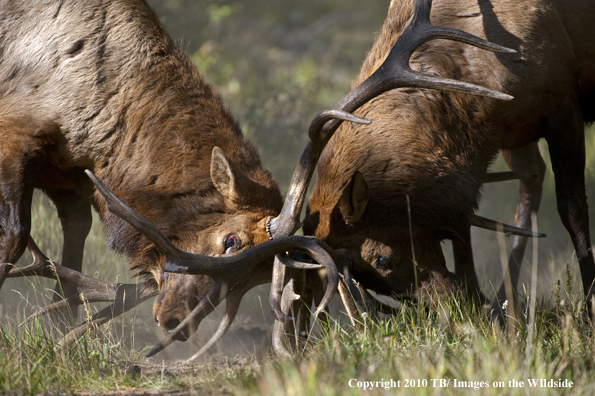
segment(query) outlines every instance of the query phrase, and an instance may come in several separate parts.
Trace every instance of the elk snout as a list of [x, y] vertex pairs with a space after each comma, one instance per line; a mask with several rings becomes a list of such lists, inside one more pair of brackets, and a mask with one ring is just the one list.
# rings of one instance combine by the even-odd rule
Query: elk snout
[[444, 296], [455, 293], [460, 292], [460, 280], [458, 276], [444, 268], [435, 268], [425, 271], [420, 271], [420, 285], [415, 293], [415, 297], [418, 299], [422, 298], [427, 301], [434, 302], [438, 296]]
[[[199, 276], [168, 274], [161, 288], [160, 292], [153, 305], [153, 315], [155, 320], [165, 333], [169, 333], [179, 326], [187, 316], [198, 304], [212, 284], [212, 279], [203, 276]], [[196, 331], [200, 321], [190, 322], [176, 337], [176, 340], [185, 341]]]

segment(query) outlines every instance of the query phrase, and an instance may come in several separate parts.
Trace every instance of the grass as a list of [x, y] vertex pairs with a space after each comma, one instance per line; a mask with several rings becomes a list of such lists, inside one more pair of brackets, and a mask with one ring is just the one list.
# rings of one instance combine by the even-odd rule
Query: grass
[[[3, 324], [0, 331], [0, 393], [11, 394], [67, 393], [116, 391], [134, 394], [135, 390], [169, 392], [181, 391], [185, 394], [290, 395], [347, 395], [397, 393], [407, 395], [502, 395], [586, 395], [595, 393], [595, 373], [592, 366], [595, 355], [595, 341], [592, 324], [580, 299], [563, 287], [556, 303], [539, 303], [528, 361], [526, 357], [528, 329], [525, 324], [528, 313], [523, 311], [519, 323], [507, 334], [491, 321], [484, 312], [471, 301], [456, 299], [441, 300], [438, 310], [427, 310], [424, 304], [408, 305], [396, 315], [374, 322], [363, 317], [356, 329], [334, 320], [323, 324], [306, 349], [297, 352], [294, 359], [284, 360], [268, 355], [259, 360], [252, 358], [240, 360], [218, 356], [207, 363], [189, 365], [144, 358], [142, 349], [134, 345], [128, 332], [120, 333], [115, 322], [87, 335], [65, 351], [55, 351], [60, 335], [56, 328], [37, 321], [20, 326]], [[572, 381], [572, 386], [531, 388], [527, 379], [551, 381]], [[514, 386], [513, 380], [524, 387]]]
[[[441, 301], [438, 310], [429, 310], [424, 304], [408, 305], [400, 312], [375, 322], [362, 318], [357, 328], [352, 328], [344, 316], [334, 314], [331, 322], [320, 324], [321, 330], [290, 360], [278, 359], [267, 352], [263, 355], [249, 354], [239, 357], [230, 352], [215, 355], [191, 366], [163, 355], [148, 359], [143, 355], [156, 339], [143, 336], [157, 328], [150, 317], [150, 306], [146, 304], [86, 335], [69, 348], [60, 351], [55, 348], [62, 335], [52, 319], [44, 317], [32, 322], [24, 322], [25, 317], [51, 298], [53, 282], [33, 278], [25, 280], [8, 280], [1, 292], [0, 305], [0, 394], [145, 394], [149, 393], [190, 394], [285, 395], [385, 394], [391, 392], [407, 395], [525, 395], [537, 393], [541, 395], [586, 395], [595, 393], [595, 337], [571, 269], [567, 265], [566, 272], [556, 288], [538, 306], [530, 345], [526, 310], [508, 334], [494, 325], [482, 308], [470, 301], [453, 298]], [[123, 260], [106, 249], [100, 224], [96, 221], [86, 247], [85, 272], [105, 279], [127, 281], [131, 278]], [[61, 241], [59, 228], [50, 204], [37, 194], [33, 212], [34, 237], [51, 257], [60, 257]], [[528, 379], [538, 379], [573, 382], [573, 387], [530, 389]], [[95, 312], [96, 307], [88, 307], [80, 312], [85, 317]], [[194, 345], [176, 343], [183, 349], [196, 349]], [[235, 329], [237, 334], [245, 332], [245, 325]]]
[[[174, 392], [179, 389], [188, 394], [289, 395], [327, 394], [504, 395], [547, 394], [595, 395], [593, 330], [575, 289], [577, 282], [566, 276], [555, 289], [558, 271], [549, 277], [540, 272], [540, 293], [550, 301], [539, 304], [528, 361], [526, 357], [528, 329], [520, 323], [507, 335], [491, 322], [483, 310], [470, 301], [446, 300], [437, 311], [428, 311], [423, 304], [407, 307], [402, 312], [376, 323], [366, 320], [353, 330], [342, 316], [323, 326], [308, 348], [287, 361], [272, 356], [237, 358], [232, 354], [216, 355], [202, 363], [186, 365], [159, 357], [147, 360], [143, 352], [153, 341], [143, 341], [142, 332], [151, 333], [156, 326], [143, 312], [151, 313], [148, 304], [88, 334], [62, 353], [54, 349], [61, 338], [60, 330], [47, 318], [19, 326], [28, 315], [50, 299], [54, 283], [46, 280], [8, 280], [0, 292], [0, 394], [66, 394], [119, 392], [123, 393]], [[366, 15], [355, 2], [308, 2], [301, 13], [281, 13], [276, 7], [251, 7], [235, 2], [231, 14], [226, 6], [208, 8], [211, 23], [186, 22], [191, 28], [177, 37], [189, 36], [202, 25], [205, 35], [192, 42], [206, 44], [191, 50], [194, 60], [201, 63], [201, 72], [220, 87], [225, 100], [238, 115], [246, 134], [257, 142], [267, 168], [271, 169], [282, 185], [287, 185], [296, 161], [303, 145], [309, 119], [302, 117], [334, 104], [360, 65], [362, 54], [367, 50], [386, 12], [386, 5], [372, 6]], [[123, 259], [106, 249], [101, 223], [95, 221], [85, 248], [85, 273], [105, 280], [128, 282], [131, 276]], [[34, 239], [48, 256], [59, 261], [62, 243], [56, 212], [43, 196], [36, 193], [32, 219]], [[287, 39], [299, 29], [283, 27], [280, 20], [315, 15], [303, 26], [309, 26], [327, 12], [335, 12], [342, 3], [349, 7], [343, 16], [357, 9], [357, 18], [338, 18], [344, 22], [315, 37], [310, 37], [308, 45]], [[496, 218], [511, 222], [516, 210], [516, 185], [487, 185], [483, 207], [500, 211]], [[528, 388], [528, 378], [573, 380], [573, 388]], [[550, 164], [541, 213], [556, 213]], [[481, 270], [500, 269], [496, 243], [490, 253], [480, 241], [486, 263]], [[545, 246], [554, 245], [554, 229], [568, 242], [568, 236], [554, 214]], [[172, 27], [180, 26], [194, 13], [186, 11], [168, 16]], [[398, 384], [399, 389], [362, 388], [372, 382]], [[595, 157], [587, 156], [586, 177], [593, 180]], [[179, 1], [152, 1], [156, 7], [177, 8]], [[455, 380], [478, 385], [479, 389], [455, 387]], [[588, 148], [595, 147], [595, 132], [586, 134]], [[565, 264], [568, 257], [552, 259], [551, 263]], [[227, 18], [225, 30], [215, 25], [223, 18]], [[481, 277], [499, 282], [490, 271]], [[374, 25], [359, 24], [367, 17]], [[513, 379], [525, 387], [512, 387]], [[496, 389], [493, 382], [503, 383], [504, 387]], [[492, 233], [484, 239], [494, 242]], [[28, 255], [20, 264], [31, 262]], [[254, 16], [265, 16], [263, 23]], [[506, 190], [511, 197], [501, 198]], [[486, 381], [490, 387], [479, 388]]]
[[[446, 395], [469, 394], [492, 395], [500, 394], [523, 395], [533, 393], [536, 389], [530, 389], [527, 379], [568, 380], [573, 381], [573, 388], [541, 388], [538, 394], [592, 394], [595, 389], [595, 376], [591, 368], [593, 356], [593, 329], [590, 321], [586, 319], [586, 313], [579, 305], [565, 305], [556, 309], [542, 307], [538, 312], [529, 362], [525, 361], [525, 353], [527, 329], [520, 326], [513, 331], [512, 338], [502, 333], [498, 325], [494, 325], [473, 302], [443, 301], [438, 312], [430, 312], [421, 305], [409, 307], [394, 317], [376, 323], [365, 321], [356, 332], [334, 326], [318, 340], [310, 353], [292, 362], [271, 362], [262, 368], [255, 381], [263, 394], [383, 394], [387, 385], [394, 392], [397, 385], [400, 394], [431, 395]], [[455, 387], [455, 379], [458, 385], [471, 383], [479, 389]], [[524, 383], [524, 388], [512, 387], [511, 379]], [[496, 381], [503, 389], [494, 387]]]

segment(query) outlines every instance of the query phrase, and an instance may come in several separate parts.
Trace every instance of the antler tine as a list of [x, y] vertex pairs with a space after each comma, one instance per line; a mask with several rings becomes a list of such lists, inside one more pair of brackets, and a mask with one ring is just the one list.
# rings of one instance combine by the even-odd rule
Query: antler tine
[[[242, 262], [249, 259], [258, 262], [275, 255], [283, 255], [281, 261], [288, 266], [297, 269], [314, 269], [334, 267], [334, 263], [329, 255], [324, 257], [325, 247], [321, 246], [319, 240], [310, 236], [297, 236], [293, 235], [264, 242], [240, 253], [234, 256], [234, 262]], [[166, 272], [195, 275], [204, 274], [202, 262], [197, 261], [182, 261], [177, 263], [167, 262], [164, 268]], [[283, 253], [291, 250], [299, 250], [304, 252], [313, 257], [319, 257], [323, 261], [317, 264], [306, 263], [291, 259]], [[227, 279], [235, 279], [237, 275], [233, 277]]]
[[[432, 39], [447, 39], [466, 43], [488, 51], [510, 53], [516, 53], [516, 51], [490, 42], [460, 30], [432, 25], [430, 21], [430, 15], [432, 0], [415, 0], [415, 9], [413, 19], [394, 45], [382, 65], [367, 79], [341, 99], [334, 108], [351, 113], [373, 98], [389, 90], [404, 87], [436, 89], [473, 94], [503, 100], [510, 100], [514, 97], [484, 87], [413, 71], [409, 65], [409, 58], [419, 46]], [[342, 122], [342, 120], [331, 120], [324, 128], [324, 135], [332, 135]]]
[[[194, 355], [187, 362], [193, 361], [205, 353], [225, 334], [231, 325], [237, 313], [241, 300], [246, 293], [254, 287], [264, 283], [269, 279], [264, 272], [259, 275], [252, 277], [248, 283], [239, 288], [234, 289], [225, 296], [221, 294], [222, 285], [214, 285], [213, 287], [199, 305], [203, 304], [202, 308], [196, 307], [178, 327], [170, 332], [167, 338], [163, 340], [150, 351], [147, 357], [154, 355], [169, 345], [177, 338], [177, 334], [184, 328], [184, 325], [194, 320], [201, 320], [213, 311], [216, 305], [220, 303], [225, 297], [227, 303], [225, 315], [216, 331], [208, 342]], [[211, 292], [214, 297], [208, 297]], [[208, 303], [210, 299], [211, 304]]]
[[293, 259], [286, 254], [279, 254], [276, 256], [279, 260], [284, 266], [289, 268], [306, 270], [309, 269], [320, 269], [325, 267], [319, 264], [306, 263]]
[[535, 233], [531, 231], [509, 225], [493, 220], [476, 215], [472, 215], [470, 218], [470, 225], [494, 231], [509, 233], [513, 235], [516, 235], [528, 237], [536, 237], [540, 238], [548, 236], [543, 233]]
[[114, 303], [92, 316], [91, 320], [81, 324], [66, 334], [64, 338], [57, 344], [56, 349], [60, 350], [75, 341], [87, 331], [93, 327], [97, 327], [128, 311], [143, 302], [157, 295], [156, 291], [149, 288], [145, 288], [142, 284], [120, 284], [118, 289], [117, 296]]
[[[318, 268], [322, 265], [327, 270], [328, 282], [327, 289], [320, 306], [315, 313], [316, 316], [330, 301], [336, 292], [338, 284], [338, 274], [333, 257], [330, 253], [332, 250], [322, 242], [316, 238], [305, 236], [288, 236], [282, 238], [271, 240], [256, 246], [235, 256], [241, 260], [246, 256], [252, 259], [256, 257], [263, 259], [279, 252], [279, 251], [300, 250], [305, 252], [313, 258], [319, 265], [314, 265], [305, 263], [301, 263], [290, 259], [284, 254], [277, 254], [275, 261], [280, 263], [287, 262], [294, 267], [302, 269], [307, 269]], [[200, 263], [186, 262], [182, 264], [174, 264], [167, 262], [164, 268], [165, 271], [186, 274], [198, 274], [202, 273], [202, 267]], [[278, 276], [274, 277], [271, 289], [277, 291], [275, 294], [271, 293], [271, 305], [277, 307], [276, 303], [280, 298], [279, 285], [275, 280], [283, 279]], [[290, 320], [290, 318], [281, 313], [280, 309], [272, 310], [276, 318], [285, 321]]]
[[19, 327], [31, 322], [33, 320], [49, 313], [56, 310], [67, 307], [73, 302], [78, 299], [78, 296], [72, 297], [58, 301], [57, 301], [39, 309], [35, 312], [25, 319], [25, 321], [20, 324]]
[[45, 306], [39, 309], [28, 317], [18, 326], [22, 326], [33, 321], [34, 320], [53, 311], [68, 307], [82, 304], [81, 300], [79, 296], [73, 296], [66, 299], [60, 300]]
[[272, 314], [275, 319], [275, 322], [290, 322], [294, 320], [294, 318], [285, 314], [286, 310], [283, 310], [283, 293], [285, 282], [285, 276], [286, 268], [282, 263], [278, 256], [276, 256], [274, 262], [272, 278], [269, 299], [269, 306]]
[[512, 53], [516, 53], [515, 50], [495, 44], [463, 31], [446, 27], [434, 26], [430, 21], [430, 17], [432, 0], [415, 0], [414, 4], [415, 8], [413, 19], [406, 29], [402, 36], [410, 37], [412, 42], [418, 43], [411, 49], [410, 56], [417, 47], [428, 40], [439, 38], [450, 39], [462, 42], [479, 47], [479, 48], [495, 52]]
[[[57, 268], [51, 269], [50, 266], [57, 266], [61, 267], [60, 265], [52, 262], [48, 257], [43, 254], [30, 235], [29, 237], [27, 246], [33, 258], [33, 263], [24, 267], [14, 267], [16, 272], [9, 273], [7, 277], [18, 277], [35, 275], [56, 279], [57, 272]], [[66, 271], [59, 271], [66, 276], [63, 277], [68, 281], [71, 277], [66, 275], [71, 271], [79, 273], [77, 271], [71, 270], [65, 267], [62, 268], [66, 268]], [[61, 274], [58, 274], [59, 277]]]
[[[345, 266], [345, 257], [333, 250], [323, 242], [315, 238], [311, 238], [307, 252], [317, 263], [329, 263], [323, 266], [327, 272], [327, 288], [314, 314], [315, 319], [322, 311], [324, 311], [338, 290], [339, 280], [339, 275], [336, 263], [342, 266]], [[269, 306], [274, 317], [277, 321], [284, 322], [288, 322], [293, 321], [293, 317], [286, 315], [287, 310], [283, 309], [285, 268], [283, 261], [282, 255], [277, 254], [275, 261], [269, 300]], [[305, 247], [299, 247], [305, 251]]]
[[495, 52], [516, 53], [515, 50], [500, 46], [460, 30], [432, 25], [430, 21], [430, 13], [432, 0], [416, 0], [414, 16], [410, 24], [396, 42], [383, 64], [366, 80], [342, 99], [334, 108], [352, 112], [372, 98], [392, 89], [403, 87], [424, 88], [444, 90], [467, 93], [504, 100], [510, 100], [514, 97], [487, 88], [455, 80], [442, 78], [413, 71], [409, 65], [409, 59], [418, 47], [429, 40], [438, 39], [447, 39], [466, 43], [487, 50]]
[[[273, 327], [272, 342], [273, 349], [277, 355], [287, 359], [292, 358], [292, 355], [287, 348], [283, 340], [285, 336], [285, 323], [276, 319]], [[294, 301], [300, 298], [300, 296], [296, 294], [294, 289], [293, 280], [290, 280], [283, 289], [282, 297], [280, 303], [280, 308], [281, 312], [288, 312]]]
[[[464, 42], [486, 50], [511, 53], [516, 51], [494, 44], [464, 32], [453, 29], [433, 26], [430, 21], [431, 0], [416, 0], [413, 20], [395, 44], [383, 64], [366, 80], [335, 105], [334, 109], [342, 113], [323, 112], [314, 119], [309, 130], [311, 141], [306, 147], [296, 168], [282, 212], [278, 217], [270, 221], [268, 227], [271, 238], [293, 234], [300, 226], [298, 219], [309, 183], [315, 167], [325, 145], [345, 118], [337, 115], [352, 112], [374, 97], [392, 89], [403, 87], [427, 88], [469, 93], [510, 101], [511, 96], [483, 87], [458, 81], [415, 72], [409, 67], [409, 58], [420, 45], [429, 40], [440, 38]], [[282, 300], [280, 288], [283, 284], [278, 275], [282, 273], [281, 262], [276, 260], [274, 266], [274, 274], [270, 300], [271, 309], [277, 320], [287, 320], [281, 305]], [[368, 123], [366, 119], [348, 121]]]
[[523, 173], [511, 171], [507, 171], [503, 172], [494, 172], [486, 173], [483, 178], [482, 183], [491, 183], [529, 178], [538, 176], [537, 174], [533, 174]]
[[455, 80], [443, 78], [413, 71], [409, 66], [409, 58], [420, 45], [432, 39], [449, 39], [473, 45], [486, 50], [510, 53], [517, 52], [459, 30], [431, 25], [430, 19], [431, 0], [416, 0], [414, 16], [410, 24], [396, 42], [383, 64], [367, 79], [338, 102], [333, 109], [341, 113], [322, 112], [312, 122], [309, 133], [312, 140], [304, 151], [294, 173], [282, 212], [278, 217], [270, 221], [271, 236], [292, 235], [299, 227], [298, 217], [302, 207], [305, 194], [315, 167], [324, 146], [341, 123], [345, 120], [361, 123], [370, 123], [362, 119], [347, 119], [345, 114], [351, 113], [371, 99], [389, 90], [402, 87], [426, 88], [468, 93], [504, 100], [512, 100], [511, 96], [483, 87]]
[[[321, 249], [320, 251], [314, 251], [312, 257], [316, 261], [320, 263], [331, 262], [333, 265], [325, 265], [327, 280], [327, 286], [326, 291], [315, 312], [314, 313], [314, 318], [317, 318], [320, 313], [324, 311], [338, 290], [339, 276], [335, 262], [337, 262], [338, 257], [334, 253], [331, 248], [326, 245], [323, 246], [328, 250]], [[316, 240], [321, 244], [323, 244], [323, 242]]]
[[[269, 218], [267, 229], [271, 238], [278, 238], [289, 235], [293, 235], [301, 225], [299, 219], [308, 186], [319, 158], [325, 146], [332, 134], [322, 134], [322, 128], [329, 120], [338, 119], [369, 125], [370, 121], [339, 110], [328, 110], [320, 113], [313, 119], [309, 128], [309, 135], [311, 140], [303, 151], [295, 171], [280, 215], [275, 218]], [[283, 258], [276, 257], [274, 263], [273, 274], [270, 292], [269, 303], [273, 316], [279, 321], [286, 322], [291, 321], [293, 318], [284, 314], [281, 305], [283, 291], [284, 273], [285, 275]]]
[[[77, 271], [61, 265], [52, 261], [44, 255], [35, 243], [33, 239], [29, 236], [28, 247], [33, 257], [34, 262], [27, 266], [20, 268], [16, 267], [12, 272], [8, 274], [9, 278], [27, 276], [40, 276], [75, 285], [79, 294], [83, 294], [86, 301], [91, 302], [107, 302], [115, 300], [118, 292], [124, 285], [101, 280], [85, 275]], [[69, 299], [69, 303], [75, 305], [82, 304], [78, 296]], [[42, 309], [48, 309], [52, 310], [53, 304]]]
[[[306, 242], [296, 248], [296, 250], [302, 250], [308, 253], [314, 261], [322, 264], [326, 270], [328, 282], [326, 291], [321, 301], [314, 314], [315, 317], [324, 310], [337, 291], [338, 287], [339, 277], [336, 264], [338, 257], [333, 250], [321, 241], [315, 238], [309, 237], [298, 237], [301, 238], [308, 238]], [[283, 265], [283, 261], [287, 258], [281, 258], [279, 254], [276, 257], [273, 271], [273, 275], [269, 300], [271, 311], [276, 320], [284, 322], [292, 321], [293, 318], [285, 314], [286, 311], [282, 309], [283, 293], [283, 286], [285, 274]], [[283, 238], [296, 238], [296, 236]]]
[[349, 121], [361, 124], [369, 124], [370, 121], [353, 115], [347, 112], [339, 110], [327, 110], [316, 115], [309, 128], [309, 135], [311, 140], [303, 151], [293, 175], [281, 213], [275, 218], [269, 218], [268, 227], [270, 238], [277, 238], [292, 235], [299, 229], [301, 225], [299, 219], [308, 186], [323, 149], [331, 135], [321, 135], [322, 126], [328, 121], [334, 119]]
[[186, 361], [187, 363], [192, 362], [206, 353], [216, 342], [220, 340], [230, 327], [238, 311], [242, 299], [247, 290], [242, 290], [240, 294], [232, 292], [228, 295], [226, 299], [227, 302], [225, 314], [219, 325], [217, 330], [206, 344], [196, 353]]
[[90, 322], [81, 324], [67, 334], [56, 348], [60, 348], [71, 343], [90, 328], [102, 324], [127, 311], [144, 301], [156, 295], [156, 291], [142, 286], [144, 285], [114, 283], [100, 280], [86, 275], [56, 263], [43, 254], [30, 236], [27, 247], [33, 256], [34, 262], [26, 267], [14, 269], [7, 277], [34, 276], [41, 276], [75, 285], [80, 295], [50, 304], [27, 318], [28, 321], [52, 311], [68, 305], [80, 305], [85, 303], [102, 302], [115, 302], [94, 316]]
[[[150, 351], [147, 356], [152, 356], [171, 344], [185, 328], [189, 322], [208, 315], [225, 296], [220, 296], [219, 291], [223, 282], [232, 285], [247, 274], [259, 262], [278, 253], [290, 250], [300, 250], [305, 251], [323, 265], [332, 279], [329, 283], [324, 301], [326, 305], [336, 291], [338, 281], [333, 261], [323, 247], [314, 242], [315, 238], [294, 236], [272, 240], [259, 245], [233, 256], [227, 257], [215, 257], [192, 254], [179, 249], [152, 224], [123, 202], [100, 181], [90, 170], [85, 171], [108, 203], [109, 210], [131, 224], [156, 245], [166, 256], [167, 261], [163, 271], [187, 274], [201, 274], [213, 277], [217, 283], [207, 294], [199, 304], [170, 334]], [[296, 268], [305, 269], [319, 268], [319, 265], [291, 261], [287, 263]], [[351, 119], [355, 118], [348, 114], [344, 118]]]
[[108, 204], [108, 209], [134, 227], [150, 240], [166, 257], [166, 271], [177, 272], [184, 272], [186, 266], [192, 267], [195, 273], [223, 279], [228, 283], [232, 283], [246, 275], [264, 256], [254, 256], [248, 250], [238, 255], [226, 257], [216, 257], [194, 254], [180, 250], [154, 225], [144, 218], [120, 199], [88, 169], [86, 172]]

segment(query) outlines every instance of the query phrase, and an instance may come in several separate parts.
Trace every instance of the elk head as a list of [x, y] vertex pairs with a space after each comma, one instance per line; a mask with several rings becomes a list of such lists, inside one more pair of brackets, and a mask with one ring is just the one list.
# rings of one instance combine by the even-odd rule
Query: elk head
[[[163, 271], [178, 285], [174, 287], [164, 285], [162, 280], [161, 291], [156, 301], [158, 317], [166, 299], [175, 297], [174, 293], [177, 289], [200, 293], [194, 298], [197, 303], [189, 312], [177, 312], [183, 319], [170, 331], [167, 337], [147, 355], [151, 356], [160, 351], [177, 339], [186, 339], [189, 333], [194, 332], [202, 319], [227, 297], [226, 312], [218, 330], [213, 337], [194, 357], [201, 355], [220, 338], [232, 323], [243, 295], [253, 287], [269, 280], [271, 269], [270, 263], [275, 255], [284, 256], [286, 251], [297, 250], [304, 251], [319, 264], [303, 264], [287, 260], [289, 265], [299, 269], [326, 268], [329, 282], [321, 310], [330, 300], [336, 291], [338, 280], [338, 274], [327, 246], [314, 238], [294, 236], [267, 241], [251, 248], [244, 247], [233, 250], [239, 239], [226, 237], [222, 239], [224, 251], [210, 255], [201, 255], [181, 250], [170, 241], [162, 232], [115, 196], [91, 171], [86, 170], [88, 175], [96, 186], [98, 191], [105, 199], [109, 211], [123, 219], [147, 238], [164, 259]], [[177, 320], [177, 316], [171, 315], [168, 320]]]
[[[281, 204], [281, 198], [276, 185], [267, 188], [267, 183], [258, 183], [250, 179], [246, 173], [227, 158], [221, 149], [215, 147], [212, 152], [210, 167], [211, 180], [216, 190], [222, 197], [221, 208], [209, 214], [209, 221], [205, 221], [203, 216], [195, 221], [188, 218], [184, 219], [182, 230], [175, 224], [166, 231], [179, 248], [192, 253], [217, 257], [225, 257], [237, 254], [268, 240], [265, 230], [266, 218], [278, 211]], [[175, 329], [200, 302], [215, 285], [215, 280], [205, 275], [182, 275], [163, 271], [166, 261], [164, 254], [149, 242], [140, 259], [135, 260], [135, 266], [148, 274], [156, 282], [159, 292], [153, 306], [154, 319], [164, 331], [169, 332]], [[266, 282], [272, 268], [272, 259], [267, 259], [255, 266], [254, 276], [249, 279], [238, 279], [232, 289], [249, 288]], [[194, 320], [188, 324], [178, 336], [178, 340], [186, 340], [197, 328], [200, 320]], [[189, 199], [188, 205], [193, 205]]]
[[[441, 244], [442, 240], [463, 238], [465, 231], [471, 225], [492, 230], [527, 236], [543, 236], [474, 215], [462, 216], [453, 212], [443, 213], [439, 211], [423, 210], [428, 204], [438, 208], [451, 205], [450, 201], [441, 204], [440, 197], [427, 192], [429, 202], [411, 202], [408, 194], [398, 197], [391, 196], [388, 201], [381, 195], [386, 189], [386, 181], [374, 177], [371, 188], [360, 171], [355, 171], [350, 177], [348, 173], [332, 168], [329, 173], [332, 177], [318, 175], [322, 183], [317, 183], [309, 200], [303, 226], [304, 234], [314, 236], [324, 241], [332, 247], [346, 252], [351, 260], [350, 269], [354, 278], [367, 288], [385, 295], [433, 298], [438, 293], [456, 290], [459, 278], [447, 270]], [[323, 154], [320, 167], [333, 166], [326, 161], [327, 156]], [[447, 228], [439, 229], [435, 224], [447, 224]], [[376, 170], [362, 166], [368, 173]], [[368, 156], [368, 162], [375, 163]]]
[[354, 278], [364, 286], [380, 294], [401, 296], [416, 295], [427, 292], [430, 297], [434, 292], [454, 291], [458, 278], [447, 270], [440, 244], [435, 244], [442, 239], [434, 229], [408, 217], [410, 205], [407, 198], [402, 199], [401, 207], [403, 216], [396, 218], [394, 206], [398, 204], [392, 200], [390, 208], [383, 208], [371, 195], [363, 174], [357, 171], [343, 185], [339, 185], [335, 192], [325, 177], [324, 184], [317, 183], [307, 206], [303, 227], [304, 234], [316, 236], [330, 245], [347, 253], [350, 259], [350, 270]]

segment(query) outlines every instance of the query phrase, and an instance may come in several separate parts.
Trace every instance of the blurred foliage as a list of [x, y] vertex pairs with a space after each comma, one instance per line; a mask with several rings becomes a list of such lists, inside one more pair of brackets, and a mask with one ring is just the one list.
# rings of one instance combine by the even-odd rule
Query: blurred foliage
[[172, 0], [150, 0], [150, 4], [156, 10], [168, 32], [189, 54], [203, 76], [216, 86], [240, 123], [243, 131], [259, 148], [265, 167], [273, 173], [283, 191], [286, 189], [300, 154], [307, 142], [307, 129], [310, 121], [318, 112], [333, 106], [346, 92], [385, 17], [389, 0], [368, 2], [364, 8], [359, 1], [319, 0], [290, 0], [276, 1], [264, 0], [238, 1]]

